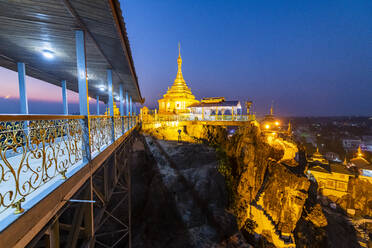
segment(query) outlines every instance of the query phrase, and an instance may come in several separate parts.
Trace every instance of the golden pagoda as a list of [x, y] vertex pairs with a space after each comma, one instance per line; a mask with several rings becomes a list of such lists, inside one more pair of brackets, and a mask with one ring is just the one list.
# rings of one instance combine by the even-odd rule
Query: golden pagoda
[[178, 65], [178, 69], [176, 78], [172, 86], [167, 92], [167, 93], [163, 95], [163, 98], [158, 100], [159, 106], [159, 114], [171, 114], [188, 113], [191, 111], [187, 107], [194, 103], [198, 103], [199, 101], [195, 99], [195, 97], [191, 92], [190, 88], [186, 84], [182, 74], [182, 60], [180, 52], [180, 44], [179, 46], [179, 55], [177, 61]]
[[318, 146], [316, 149], [316, 152], [314, 153], [313, 154], [308, 160], [308, 162], [318, 162], [322, 164], [328, 164], [328, 160], [324, 158], [324, 157], [319, 151]]

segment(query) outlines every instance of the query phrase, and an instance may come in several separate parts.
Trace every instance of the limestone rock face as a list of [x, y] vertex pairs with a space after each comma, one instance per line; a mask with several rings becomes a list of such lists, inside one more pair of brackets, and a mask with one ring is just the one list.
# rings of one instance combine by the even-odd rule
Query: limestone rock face
[[[301, 170], [290, 168], [280, 162], [281, 161], [293, 158], [297, 148], [294, 144], [282, 139], [268, 141], [267, 137], [261, 134], [259, 127], [252, 125], [240, 129], [229, 141], [226, 146], [226, 152], [230, 159], [232, 169], [231, 173], [233, 182], [231, 191], [235, 193], [232, 202], [232, 210], [237, 218], [239, 228], [246, 229], [246, 223], [252, 220], [256, 225], [252, 230], [266, 238], [266, 240], [278, 247], [294, 247], [295, 245], [293, 233], [302, 215], [305, 203], [308, 197], [308, 191], [310, 186], [310, 182]], [[314, 214], [312, 218], [316, 222], [315, 215], [318, 215], [318, 224], [323, 226], [324, 216], [321, 211]], [[289, 151], [285, 150], [290, 147]], [[294, 166], [292, 162], [290, 166]]]
[[328, 223], [326, 218], [323, 213], [320, 204], [316, 204], [314, 207], [312, 207], [310, 211], [305, 218], [305, 220], [310, 221], [317, 227], [323, 227], [327, 226]]
[[304, 204], [307, 197], [307, 193], [310, 183], [305, 176], [298, 176], [292, 173], [283, 165], [276, 163], [271, 163], [268, 169], [268, 177], [267, 182], [263, 185], [262, 195], [259, 201], [267, 212], [278, 226], [278, 229], [283, 233], [292, 233], [296, 226], [297, 222], [301, 216]]
[[[219, 171], [225, 176], [226, 183], [230, 197], [230, 212], [234, 214], [239, 228], [245, 230], [249, 233], [254, 232], [264, 237], [266, 241], [277, 247], [295, 247], [295, 238], [293, 234], [299, 220], [305, 224], [301, 226], [305, 229], [314, 230], [318, 227], [323, 227], [327, 222], [321, 209], [313, 203], [310, 208], [306, 208], [305, 218], [303, 214], [305, 204], [308, 200], [308, 194], [310, 182], [293, 159], [294, 155], [298, 150], [295, 144], [281, 138], [269, 141], [266, 136], [261, 133], [259, 126], [254, 123], [240, 128], [229, 139], [225, 128], [216, 126], [194, 125], [183, 126], [181, 135], [183, 141], [198, 142], [204, 142], [210, 144], [218, 144], [220, 163], [219, 167], [224, 169]], [[177, 130], [181, 127], [162, 127], [151, 131], [152, 135], [161, 139], [177, 140], [178, 136]], [[306, 233], [301, 230], [296, 232], [296, 239], [301, 235], [301, 243], [307, 243]], [[320, 230], [317, 234], [320, 243], [324, 241], [324, 234]], [[197, 187], [207, 200], [209, 195], [203, 193], [203, 187]], [[186, 173], [191, 182], [194, 175]], [[292, 160], [290, 166], [283, 160]]]
[[349, 184], [349, 190], [347, 190], [351, 193], [341, 198], [336, 198], [332, 199], [340, 206], [345, 210], [349, 208], [355, 209], [357, 215], [365, 215], [372, 216], [372, 185], [371, 181], [368, 181], [364, 179], [356, 178], [351, 178]]

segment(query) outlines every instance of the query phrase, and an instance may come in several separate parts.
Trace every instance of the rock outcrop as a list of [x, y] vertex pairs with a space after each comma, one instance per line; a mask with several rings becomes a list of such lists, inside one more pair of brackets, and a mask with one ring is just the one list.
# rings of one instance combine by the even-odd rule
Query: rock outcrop
[[[297, 150], [296, 144], [284, 139], [275, 137], [269, 141], [267, 136], [262, 134], [259, 127], [255, 122], [244, 127], [239, 128], [233, 136], [228, 138], [226, 129], [222, 127], [199, 125], [191, 125], [179, 127], [168, 126], [147, 131], [152, 135], [161, 139], [178, 140], [178, 129], [182, 131], [181, 136], [183, 141], [200, 142], [217, 145], [217, 154], [220, 162], [219, 170], [225, 177], [227, 188], [230, 196], [229, 200], [230, 212], [234, 214], [239, 229], [244, 230], [248, 233], [255, 233], [260, 235], [267, 248], [270, 243], [278, 247], [295, 247], [300, 232], [296, 229], [298, 222], [310, 223], [310, 227], [321, 228], [326, 222], [323, 212], [315, 203], [308, 204], [308, 193], [311, 183], [304, 174], [303, 170], [304, 166], [297, 166], [293, 158]], [[323, 232], [319, 231], [319, 244], [325, 242]], [[304, 244], [306, 241], [306, 235], [301, 232], [302, 240]], [[290, 160], [290, 163], [285, 162]]]

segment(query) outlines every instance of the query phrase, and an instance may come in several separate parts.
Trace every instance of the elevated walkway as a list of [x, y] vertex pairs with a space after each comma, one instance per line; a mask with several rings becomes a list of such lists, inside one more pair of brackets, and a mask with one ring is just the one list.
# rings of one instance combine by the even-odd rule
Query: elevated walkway
[[[0, 247], [24, 247], [70, 202], [72, 197], [87, 183], [94, 173], [100, 169], [107, 159], [115, 153], [124, 144], [129, 141], [133, 131], [137, 124], [138, 117], [124, 116], [113, 117], [103, 116], [91, 116], [86, 123], [83, 116], [32, 116], [9, 115], [0, 117], [0, 157], [0, 168], [2, 172], [0, 183]], [[102, 194], [100, 191], [108, 191], [109, 186], [102, 190], [94, 190], [96, 193], [82, 197], [91, 205], [96, 198], [103, 201], [107, 200], [108, 192]], [[108, 179], [115, 182], [119, 174], [120, 168], [114, 168]], [[89, 144], [84, 143], [84, 131], [89, 125]], [[94, 228], [90, 236], [94, 236]]]

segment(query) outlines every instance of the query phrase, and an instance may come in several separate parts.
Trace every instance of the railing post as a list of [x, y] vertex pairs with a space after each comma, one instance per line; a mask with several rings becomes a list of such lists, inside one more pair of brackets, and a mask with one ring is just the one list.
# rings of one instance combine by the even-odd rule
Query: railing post
[[108, 98], [110, 116], [111, 122], [111, 131], [112, 143], [114, 143], [115, 139], [115, 126], [114, 113], [113, 96], [112, 77], [112, 71], [113, 70], [109, 69], [107, 71], [108, 93], [109, 99]]
[[89, 116], [88, 90], [88, 82], [86, 72], [85, 44], [84, 31], [78, 30], [76, 32], [75, 30], [76, 44], [77, 72], [78, 79], [79, 99], [79, 103], [80, 115], [84, 116], [84, 120], [81, 120], [82, 132], [82, 141], [83, 161], [86, 162], [91, 161], [90, 144]]

